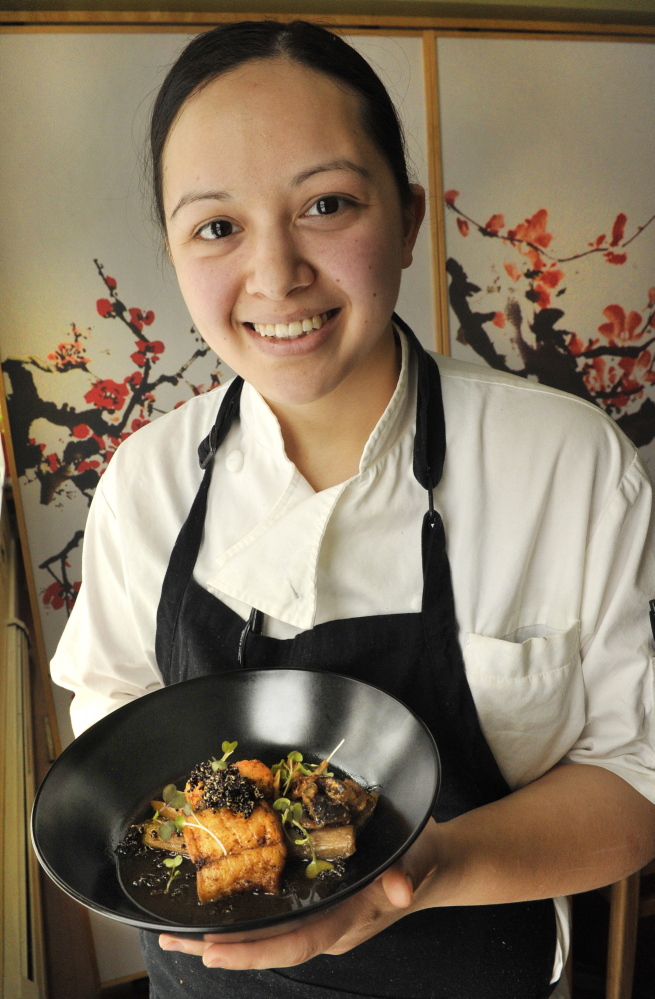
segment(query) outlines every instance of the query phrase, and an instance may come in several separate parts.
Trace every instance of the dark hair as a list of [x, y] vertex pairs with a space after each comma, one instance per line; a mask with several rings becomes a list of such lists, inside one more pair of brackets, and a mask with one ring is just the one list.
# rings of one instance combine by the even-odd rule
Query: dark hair
[[343, 83], [360, 97], [362, 124], [369, 137], [387, 160], [393, 172], [403, 208], [413, 202], [406, 161], [403, 131], [395, 108], [382, 82], [364, 58], [338, 36], [312, 23], [297, 20], [287, 24], [273, 21], [244, 22], [222, 25], [195, 38], [183, 51], [166, 76], [155, 101], [151, 118], [150, 145], [155, 214], [162, 228], [166, 230], [162, 185], [162, 156], [167, 137], [177, 115], [187, 98], [217, 77], [249, 61], [284, 56]]

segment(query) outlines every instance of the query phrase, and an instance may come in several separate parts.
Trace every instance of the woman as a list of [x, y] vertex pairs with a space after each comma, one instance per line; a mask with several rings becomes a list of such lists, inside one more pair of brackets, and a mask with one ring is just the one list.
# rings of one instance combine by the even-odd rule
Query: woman
[[239, 666], [320, 666], [374, 682], [407, 701], [433, 730], [443, 759], [443, 788], [434, 817], [401, 863], [344, 905], [308, 927], [256, 943], [229, 944], [142, 935], [153, 997], [443, 997], [449, 999], [541, 999], [558, 993], [568, 935], [564, 895], [611, 882], [640, 867], [655, 853], [655, 792], [647, 601], [655, 589], [649, 484], [633, 449], [602, 413], [574, 398], [487, 370], [431, 358], [394, 312], [402, 268], [409, 266], [424, 207], [423, 191], [408, 181], [400, 130], [390, 99], [370, 67], [345, 42], [313, 25], [270, 23], [224, 26], [194, 40], [170, 71], [155, 104], [151, 131], [156, 201], [169, 254], [194, 322], [206, 341], [240, 376], [217, 393], [197, 398], [123, 444], [96, 493], [85, 542], [84, 585], [53, 664], [55, 681], [74, 690], [73, 717], [77, 732], [117, 705], [165, 683]]

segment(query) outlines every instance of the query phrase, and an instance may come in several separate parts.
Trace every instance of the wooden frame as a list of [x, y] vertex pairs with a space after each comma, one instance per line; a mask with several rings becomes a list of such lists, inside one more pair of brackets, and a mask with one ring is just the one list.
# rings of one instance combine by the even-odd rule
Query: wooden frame
[[[431, 244], [433, 264], [435, 347], [441, 353], [449, 353], [448, 291], [445, 270], [445, 237], [437, 56], [438, 37], [491, 37], [601, 41], [655, 42], [655, 28], [630, 25], [464, 18], [312, 14], [305, 18], [337, 31], [351, 34], [412, 35], [422, 38], [427, 128], [428, 170], [431, 200]], [[199, 12], [123, 12], [93, 11], [32, 11], [18, 12], [0, 11], [0, 33], [169, 33], [207, 29], [216, 24], [244, 20], [272, 19], [289, 22], [300, 14], [238, 14]], [[25, 517], [20, 490], [15, 488], [15, 505], [34, 628], [35, 648], [55, 756], [61, 749], [50, 681], [36, 585], [30, 557]], [[16, 483], [16, 468], [3, 383], [0, 387], [0, 404], [7, 433], [7, 449], [10, 474]], [[87, 914], [79, 915], [83, 933], [89, 933]]]

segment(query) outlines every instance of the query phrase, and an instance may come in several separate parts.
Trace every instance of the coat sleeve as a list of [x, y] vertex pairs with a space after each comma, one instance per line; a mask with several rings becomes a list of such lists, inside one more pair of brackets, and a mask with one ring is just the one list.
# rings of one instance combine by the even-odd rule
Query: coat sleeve
[[649, 615], [649, 600], [655, 597], [655, 532], [651, 483], [639, 459], [635, 457], [599, 520], [588, 542], [581, 618], [582, 624], [581, 647], [586, 706], [584, 730], [565, 758], [569, 762], [596, 764], [614, 772], [655, 803], [655, 737], [653, 677], [654, 654]]
[[136, 619], [134, 602], [130, 596], [125, 562], [128, 554], [122, 541], [121, 525], [110, 505], [103, 487], [105, 477], [110, 477], [111, 467], [98, 485], [90, 511], [85, 532], [82, 561], [82, 585], [72, 612], [51, 664], [53, 682], [72, 691], [71, 721], [76, 736], [105, 715], [131, 700], [163, 685], [154, 654], [154, 633], [151, 641]]

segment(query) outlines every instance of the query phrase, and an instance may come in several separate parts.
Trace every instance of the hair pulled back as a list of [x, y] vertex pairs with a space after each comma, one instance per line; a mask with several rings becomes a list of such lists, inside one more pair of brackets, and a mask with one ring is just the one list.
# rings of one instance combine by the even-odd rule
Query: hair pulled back
[[166, 227], [163, 201], [162, 158], [167, 137], [179, 111], [190, 96], [219, 76], [249, 61], [283, 56], [343, 83], [360, 98], [362, 127], [388, 162], [394, 175], [403, 208], [412, 203], [412, 196], [407, 169], [403, 131], [395, 108], [382, 82], [366, 60], [340, 37], [312, 23], [297, 20], [287, 24], [274, 21], [241, 22], [219, 26], [196, 37], [183, 51], [166, 76], [153, 106], [150, 133], [151, 161], [155, 214], [165, 233]]

